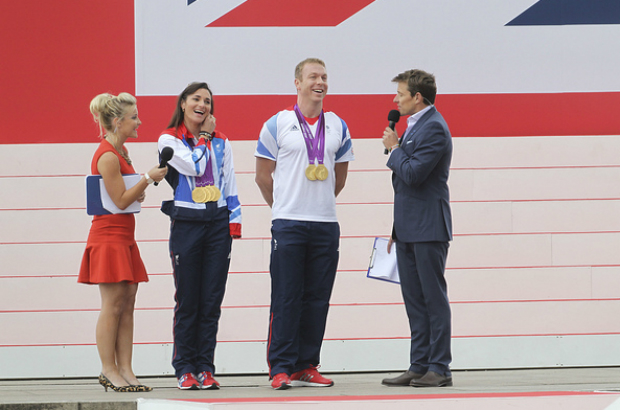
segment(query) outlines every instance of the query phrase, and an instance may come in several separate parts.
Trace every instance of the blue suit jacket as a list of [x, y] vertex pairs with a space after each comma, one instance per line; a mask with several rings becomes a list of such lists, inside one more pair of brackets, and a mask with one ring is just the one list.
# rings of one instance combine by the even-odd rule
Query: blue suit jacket
[[453, 148], [451, 136], [447, 124], [434, 106], [423, 115], [409, 132], [401, 141], [400, 148], [393, 150], [386, 165], [393, 171], [392, 180], [394, 191], [394, 215], [393, 238], [401, 242], [426, 242], [437, 241], [446, 242], [452, 240], [452, 224], [449, 193], [449, 189], [447, 184]]

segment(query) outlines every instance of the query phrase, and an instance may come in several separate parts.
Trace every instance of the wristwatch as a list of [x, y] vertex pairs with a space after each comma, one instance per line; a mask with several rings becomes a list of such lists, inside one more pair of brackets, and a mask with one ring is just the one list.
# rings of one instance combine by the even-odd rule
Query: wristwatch
[[154, 181], [149, 175], [147, 171], [144, 175], [145, 178], [147, 182], [147, 184], [152, 184]]

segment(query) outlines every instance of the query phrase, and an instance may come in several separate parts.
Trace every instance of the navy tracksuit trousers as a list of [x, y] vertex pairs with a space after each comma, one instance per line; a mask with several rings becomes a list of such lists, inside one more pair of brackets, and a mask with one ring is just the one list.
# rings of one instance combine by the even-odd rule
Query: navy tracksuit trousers
[[176, 304], [174, 314], [174, 343], [173, 364], [177, 378], [187, 373], [215, 372], [214, 353], [222, 300], [224, 296], [230, 261], [231, 243], [228, 214], [227, 212], [218, 212], [211, 221], [195, 221], [173, 220], [171, 226], [170, 247], [176, 291], [175, 298]]
[[271, 262], [270, 266], [271, 280], [271, 302], [268, 343], [268, 361], [271, 378], [279, 373], [291, 374], [309, 367], [318, 365], [320, 361], [320, 354], [325, 328], [331, 294], [338, 264], [340, 228], [337, 222], [316, 222], [285, 220], [279, 219], [272, 222]]

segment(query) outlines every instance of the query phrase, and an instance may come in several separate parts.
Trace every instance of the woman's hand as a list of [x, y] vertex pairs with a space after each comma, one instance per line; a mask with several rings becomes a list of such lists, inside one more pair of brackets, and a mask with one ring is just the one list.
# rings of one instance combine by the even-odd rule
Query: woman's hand
[[210, 115], [205, 119], [201, 125], [201, 127], [200, 131], [204, 131], [210, 133], [208, 134], [212, 134], [214, 132], [216, 125], [216, 119], [212, 114], [208, 114]]
[[159, 166], [157, 166], [148, 171], [149, 176], [156, 182], [159, 182], [164, 179], [165, 175], [167, 174], [168, 168], [166, 165], [164, 168], [159, 168]]

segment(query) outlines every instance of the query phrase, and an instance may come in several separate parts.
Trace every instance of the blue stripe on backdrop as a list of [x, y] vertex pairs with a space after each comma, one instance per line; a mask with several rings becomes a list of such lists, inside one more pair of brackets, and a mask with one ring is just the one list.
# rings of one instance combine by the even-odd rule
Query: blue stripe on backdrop
[[510, 26], [519, 25], [523, 26], [540, 25], [589, 25], [612, 24], [620, 24], [620, 1], [616, 0], [541, 0], [505, 25]]

